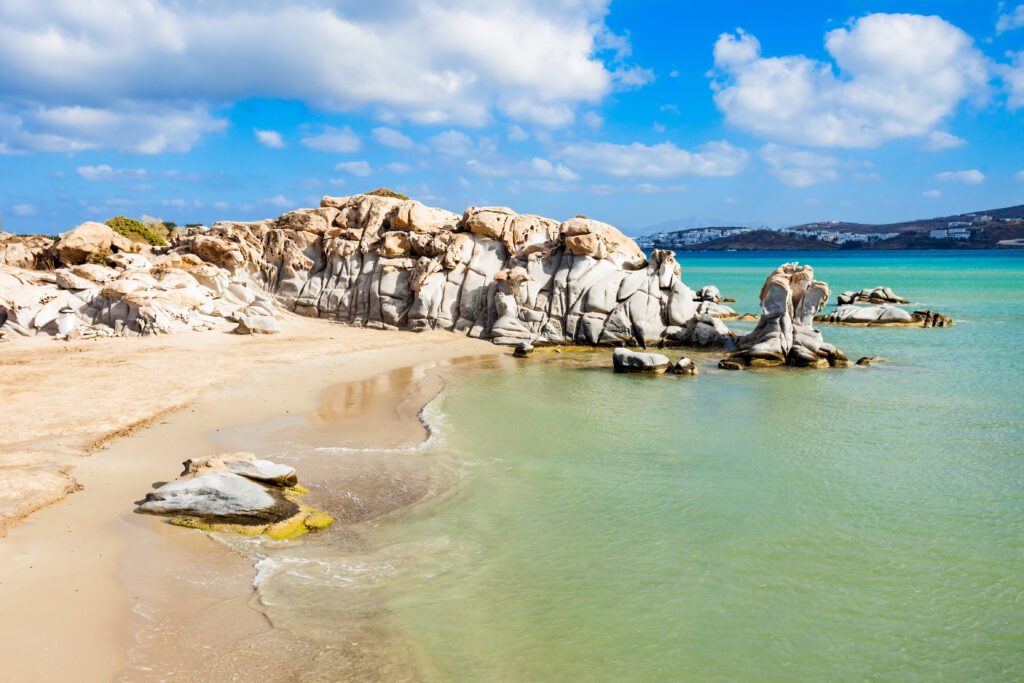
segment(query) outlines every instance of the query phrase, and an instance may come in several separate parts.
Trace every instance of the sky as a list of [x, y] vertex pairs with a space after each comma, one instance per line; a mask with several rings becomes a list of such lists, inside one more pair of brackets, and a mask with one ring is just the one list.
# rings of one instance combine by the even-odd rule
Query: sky
[[828, 219], [882, 223], [1024, 204], [1024, 3], [973, 1], [707, 3], [606, 0], [377, 0], [206, 2], [199, 0], [3, 0], [0, 6], [0, 210], [6, 231], [57, 234], [88, 220], [145, 215], [182, 224], [269, 218], [300, 207], [318, 206], [322, 195], [345, 196], [385, 186], [460, 214], [466, 206], [501, 206], [560, 219], [583, 213], [637, 235], [652, 226], [749, 225], [783, 226]]

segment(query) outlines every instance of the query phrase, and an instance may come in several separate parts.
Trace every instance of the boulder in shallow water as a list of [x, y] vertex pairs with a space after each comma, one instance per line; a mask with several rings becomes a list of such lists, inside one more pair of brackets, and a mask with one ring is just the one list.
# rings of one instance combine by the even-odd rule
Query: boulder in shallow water
[[832, 345], [824, 342], [821, 333], [813, 327], [814, 315], [822, 310], [830, 294], [827, 283], [814, 280], [812, 267], [800, 266], [795, 262], [782, 265], [769, 275], [761, 291], [761, 314], [756, 327], [751, 333], [736, 339], [737, 351], [728, 360], [746, 365], [787, 365], [805, 367], [841, 367], [849, 364], [845, 354]]
[[666, 371], [670, 364], [669, 358], [661, 354], [642, 352], [637, 352], [620, 347], [613, 350], [613, 367], [615, 372], [626, 373], [661, 373]]
[[876, 327], [881, 326], [940, 327], [947, 327], [953, 324], [951, 318], [931, 310], [922, 310], [911, 313], [901, 308], [887, 304], [871, 306], [861, 306], [849, 304], [838, 306], [827, 314], [814, 317], [815, 322], [839, 325]]
[[513, 356], [519, 358], [524, 358], [530, 356], [534, 350], [534, 346], [528, 342], [522, 342], [516, 346], [513, 352]]
[[306, 491], [294, 485], [296, 478], [293, 468], [256, 458], [250, 453], [236, 453], [185, 461], [185, 470], [177, 480], [159, 486], [138, 503], [136, 512], [168, 516], [173, 524], [208, 530], [230, 531], [249, 535], [264, 534], [276, 539], [285, 539], [330, 525], [333, 521], [329, 515], [304, 505], [300, 500]]
[[693, 375], [697, 374], [697, 368], [691, 358], [683, 357], [670, 367], [673, 374], [686, 375]]

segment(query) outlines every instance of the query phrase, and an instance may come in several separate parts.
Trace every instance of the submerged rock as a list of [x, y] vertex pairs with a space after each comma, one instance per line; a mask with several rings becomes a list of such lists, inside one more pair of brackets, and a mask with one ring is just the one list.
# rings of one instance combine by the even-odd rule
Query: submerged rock
[[840, 294], [837, 300], [839, 305], [851, 304], [860, 302], [862, 303], [881, 304], [885, 303], [894, 304], [907, 304], [911, 302], [897, 295], [888, 287], [876, 287], [871, 289], [864, 289], [857, 291], [847, 291]]
[[846, 355], [823, 340], [821, 333], [813, 327], [813, 318], [824, 306], [830, 293], [826, 283], [814, 280], [811, 266], [799, 266], [795, 262], [782, 265], [769, 275], [761, 291], [761, 314], [756, 327], [750, 334], [735, 339], [737, 350], [728, 360], [746, 365], [787, 365], [809, 367], [848, 366]]
[[666, 371], [670, 364], [669, 358], [661, 354], [641, 352], [637, 352], [620, 347], [613, 350], [613, 368], [615, 372], [626, 373], [661, 373]]

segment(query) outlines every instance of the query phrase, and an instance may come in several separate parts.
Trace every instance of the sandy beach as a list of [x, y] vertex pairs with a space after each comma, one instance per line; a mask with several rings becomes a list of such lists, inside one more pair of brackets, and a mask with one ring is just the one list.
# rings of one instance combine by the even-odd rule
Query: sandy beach
[[[250, 598], [252, 567], [239, 557], [212, 546], [208, 536], [163, 524], [158, 518], [132, 514], [134, 504], [157, 482], [174, 478], [186, 458], [219, 452], [242, 440], [238, 433], [215, 437], [222, 427], [248, 428], [248, 444], [261, 435], [251, 427], [271, 421], [277, 431], [299, 426], [327, 445], [341, 424], [350, 443], [387, 447], [420, 441], [427, 435], [416, 416], [441, 386], [425, 369], [453, 359], [490, 356], [505, 351], [488, 343], [446, 333], [417, 334], [354, 328], [288, 315], [283, 335], [240, 337], [222, 330], [153, 338], [123, 338], [67, 343], [43, 339], [20, 340], [0, 348], [0, 395], [4, 396], [5, 427], [0, 445], [0, 514], [7, 537], [0, 539], [0, 600], [8, 608], [0, 639], [7, 675], [22, 681], [59, 680], [74, 672], [77, 680], [112, 680], [131, 667], [131, 680], [174, 674], [207, 679], [238, 670], [239, 662], [226, 653], [210, 658], [210, 648], [253, 638], [262, 644], [245, 657], [245, 669], [272, 680], [291, 676], [274, 652], [283, 637], [246, 600]], [[431, 486], [429, 471], [406, 498], [393, 496], [388, 467], [357, 459], [349, 464], [369, 503], [342, 509], [338, 524], [357, 523], [411, 503]], [[201, 592], [158, 583], [170, 567], [187, 565], [210, 579]]]

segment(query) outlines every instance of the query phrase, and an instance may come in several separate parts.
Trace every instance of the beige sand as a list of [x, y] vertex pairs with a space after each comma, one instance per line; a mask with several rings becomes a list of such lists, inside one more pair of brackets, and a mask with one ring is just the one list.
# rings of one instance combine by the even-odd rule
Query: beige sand
[[[126, 632], [133, 596], [124, 594], [117, 575], [124, 550], [155, 534], [188, 534], [131, 513], [133, 504], [156, 481], [172, 478], [185, 458], [218, 450], [206, 436], [222, 425], [254, 424], [278, 415], [319, 413], [314, 419], [325, 420], [356, 409], [367, 399], [357, 380], [368, 380], [394, 369], [465, 356], [502, 353], [489, 343], [444, 333], [419, 334], [365, 330], [289, 316], [284, 334], [268, 337], [240, 337], [219, 331], [146, 339], [113, 339], [69, 344], [40, 339], [5, 344], [0, 350], [0, 389], [5, 419], [0, 445], [0, 515], [8, 521], [37, 510], [9, 528], [8, 538], [0, 539], [0, 603], [6, 608], [0, 631], [0, 656], [11, 681], [111, 680], [122, 670], [134, 633]], [[235, 638], [271, 630], [258, 614], [226, 600], [230, 614], [191, 624], [208, 630], [211, 637]], [[195, 546], [194, 560], [214, 562], [210, 575], [248, 570], [238, 558], [206, 552], [205, 538], [192, 533], [176, 547]], [[324, 388], [345, 380], [349, 388], [318, 403]], [[387, 438], [405, 440], [415, 437], [416, 425], [405, 427]], [[389, 393], [377, 380], [370, 404]], [[231, 633], [213, 633], [219, 623], [231, 624]], [[400, 401], [391, 409], [415, 411], [416, 399], [403, 409]], [[84, 489], [60, 501], [78, 482]], [[237, 581], [223, 590], [237, 592]], [[190, 605], [192, 611], [213, 605]]]

